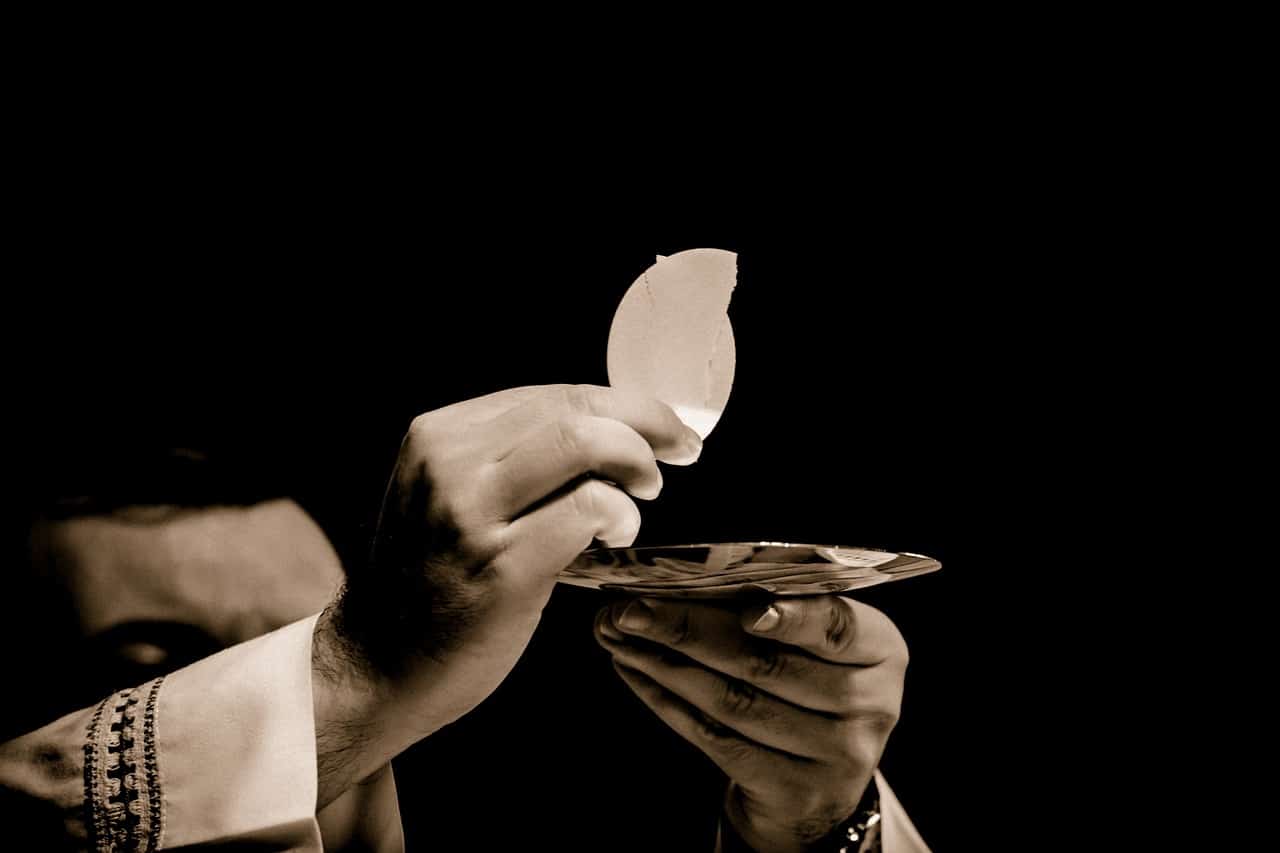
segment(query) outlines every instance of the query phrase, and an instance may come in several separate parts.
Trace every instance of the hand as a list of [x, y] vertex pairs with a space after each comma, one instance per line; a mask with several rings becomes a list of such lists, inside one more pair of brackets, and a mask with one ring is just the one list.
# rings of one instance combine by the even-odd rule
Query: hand
[[696, 460], [702, 443], [664, 403], [602, 387], [547, 386], [514, 389], [461, 403], [417, 417], [406, 434], [387, 492], [368, 568], [350, 574], [347, 591], [329, 623], [345, 648], [337, 653], [366, 668], [389, 699], [407, 736], [415, 741], [470, 711], [503, 680], [527, 645], [559, 572], [596, 539], [614, 547], [632, 543], [641, 520], [632, 498], [651, 499], [658, 495], [663, 481], [655, 460], [684, 465]]
[[905, 642], [892, 622], [881, 612], [851, 599], [832, 595], [751, 605], [647, 599], [627, 600], [600, 611], [596, 623], [596, 638], [613, 657], [614, 666], [627, 685], [669, 726], [708, 755], [730, 778], [725, 815], [743, 840], [758, 851], [803, 851], [855, 811], [898, 717], [908, 656]]

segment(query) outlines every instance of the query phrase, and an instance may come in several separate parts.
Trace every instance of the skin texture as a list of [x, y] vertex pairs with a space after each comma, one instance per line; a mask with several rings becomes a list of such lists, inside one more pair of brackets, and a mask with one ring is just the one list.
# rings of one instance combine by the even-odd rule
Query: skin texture
[[698, 457], [702, 442], [664, 403], [593, 385], [516, 388], [441, 409], [416, 418], [406, 435], [385, 498], [370, 565], [350, 574], [345, 595], [320, 619], [315, 642], [316, 708], [321, 750], [321, 801], [364, 777], [402, 749], [464, 715], [489, 695], [510, 671], [529, 642], [560, 571], [595, 541], [622, 547], [634, 541], [641, 518], [632, 498], [653, 499], [662, 487], [657, 461], [687, 465]]
[[874, 771], [899, 714], [907, 656], [906, 644], [890, 619], [872, 607], [836, 595], [775, 601], [770, 604], [713, 604], [651, 599], [625, 601], [600, 611], [595, 626], [597, 641], [612, 655], [616, 670], [636, 695], [673, 729], [708, 755], [731, 779], [724, 812], [740, 836], [755, 850], [804, 851], [854, 811]]
[[[560, 570], [595, 541], [622, 547], [634, 541], [641, 520], [633, 498], [654, 499], [663, 485], [657, 462], [689, 465], [700, 453], [701, 441], [663, 403], [588, 385], [512, 389], [428, 413], [413, 420], [391, 477], [369, 565], [350, 567], [344, 592], [338, 559], [315, 523], [291, 501], [191, 510], [155, 507], [39, 525], [32, 537], [37, 566], [75, 608], [79, 632], [121, 684], [134, 683], [325, 608], [312, 645], [321, 809], [347, 790], [373, 781], [395, 754], [470, 711], [505, 678], [529, 642]], [[861, 797], [897, 718], [908, 654], [900, 634], [883, 613], [841, 596], [822, 596], [763, 605], [635, 600], [600, 611], [596, 639], [613, 656], [619, 675], [656, 714], [715, 761], [731, 778], [724, 811], [738, 834], [756, 850], [801, 851], [850, 813]]]

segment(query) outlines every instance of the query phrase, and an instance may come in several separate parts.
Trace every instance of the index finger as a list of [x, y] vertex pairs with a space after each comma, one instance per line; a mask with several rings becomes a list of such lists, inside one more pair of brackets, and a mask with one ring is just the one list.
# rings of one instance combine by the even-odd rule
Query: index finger
[[743, 614], [742, 627], [749, 633], [799, 647], [823, 659], [845, 664], [870, 665], [892, 662], [905, 666], [907, 661], [906, 644], [896, 626], [884, 613], [863, 603], [838, 595], [776, 599], [764, 606], [752, 608]]
[[696, 432], [684, 424], [670, 407], [661, 401], [642, 395], [601, 386], [583, 385], [553, 385], [540, 387], [538, 391], [498, 417], [494, 423], [518, 441], [518, 437], [531, 427], [562, 418], [567, 414], [585, 415], [613, 419], [630, 426], [649, 443], [657, 459], [670, 464], [686, 465], [696, 461], [701, 451], [702, 441]]

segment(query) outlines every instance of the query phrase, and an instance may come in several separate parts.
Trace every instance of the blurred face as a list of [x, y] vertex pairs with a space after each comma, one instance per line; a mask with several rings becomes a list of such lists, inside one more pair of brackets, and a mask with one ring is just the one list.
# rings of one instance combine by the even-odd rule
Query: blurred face
[[206, 508], [138, 507], [107, 515], [40, 522], [32, 533], [33, 565], [46, 595], [40, 596], [48, 612], [47, 629], [62, 635], [52, 649], [44, 671], [72, 685], [81, 705], [113, 689], [136, 684], [224, 648], [252, 638], [321, 610], [337, 591], [343, 576], [337, 555], [319, 527], [295, 502], [277, 499], [251, 506]]

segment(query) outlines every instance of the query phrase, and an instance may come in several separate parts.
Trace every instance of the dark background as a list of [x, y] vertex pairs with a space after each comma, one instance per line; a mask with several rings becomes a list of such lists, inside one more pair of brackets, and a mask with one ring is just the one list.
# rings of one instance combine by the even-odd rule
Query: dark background
[[[612, 312], [629, 284], [659, 255], [705, 245], [739, 252], [739, 284], [730, 308], [739, 356], [733, 395], [697, 466], [665, 470], [665, 494], [646, 509], [640, 543], [757, 539], [841, 543], [921, 552], [942, 560], [942, 572], [859, 594], [894, 617], [912, 651], [903, 716], [881, 765], [924, 836], [937, 850], [957, 848], [986, 796], [997, 738], [1021, 740], [1016, 683], [1037, 665], [1012, 626], [1053, 597], [1030, 582], [1042, 483], [1057, 463], [1057, 450], [1040, 437], [1058, 425], [1047, 403], [1060, 380], [1040, 362], [1040, 328], [1047, 309], [1006, 290], [1030, 267], [1038, 232], [1016, 206], [963, 207], [954, 189], [929, 180], [815, 184], [795, 200], [731, 202], [705, 188], [647, 193], [651, 205], [618, 204], [636, 188], [608, 185], [574, 198], [556, 194], [553, 183], [476, 190], [458, 204], [384, 184], [374, 194], [321, 192], [297, 173], [284, 184], [246, 184], [216, 171], [131, 195], [125, 177], [107, 187], [66, 186], [33, 210], [28, 226], [46, 266], [27, 310], [8, 319], [31, 344], [12, 354], [20, 436], [15, 482], [31, 504], [112, 484], [151, 490], [143, 459], [157, 448], [193, 447], [251, 491], [294, 494], [325, 525], [348, 563], [361, 560], [402, 431], [414, 414], [501, 388], [547, 382], [605, 383], [605, 349]], [[600, 594], [566, 587], [557, 592], [529, 652], [506, 683], [477, 711], [402, 756], [396, 771], [411, 849], [453, 849], [547, 842], [558, 848], [707, 849], [722, 782], [708, 762], [669, 732], [617, 680], [589, 630]]]

